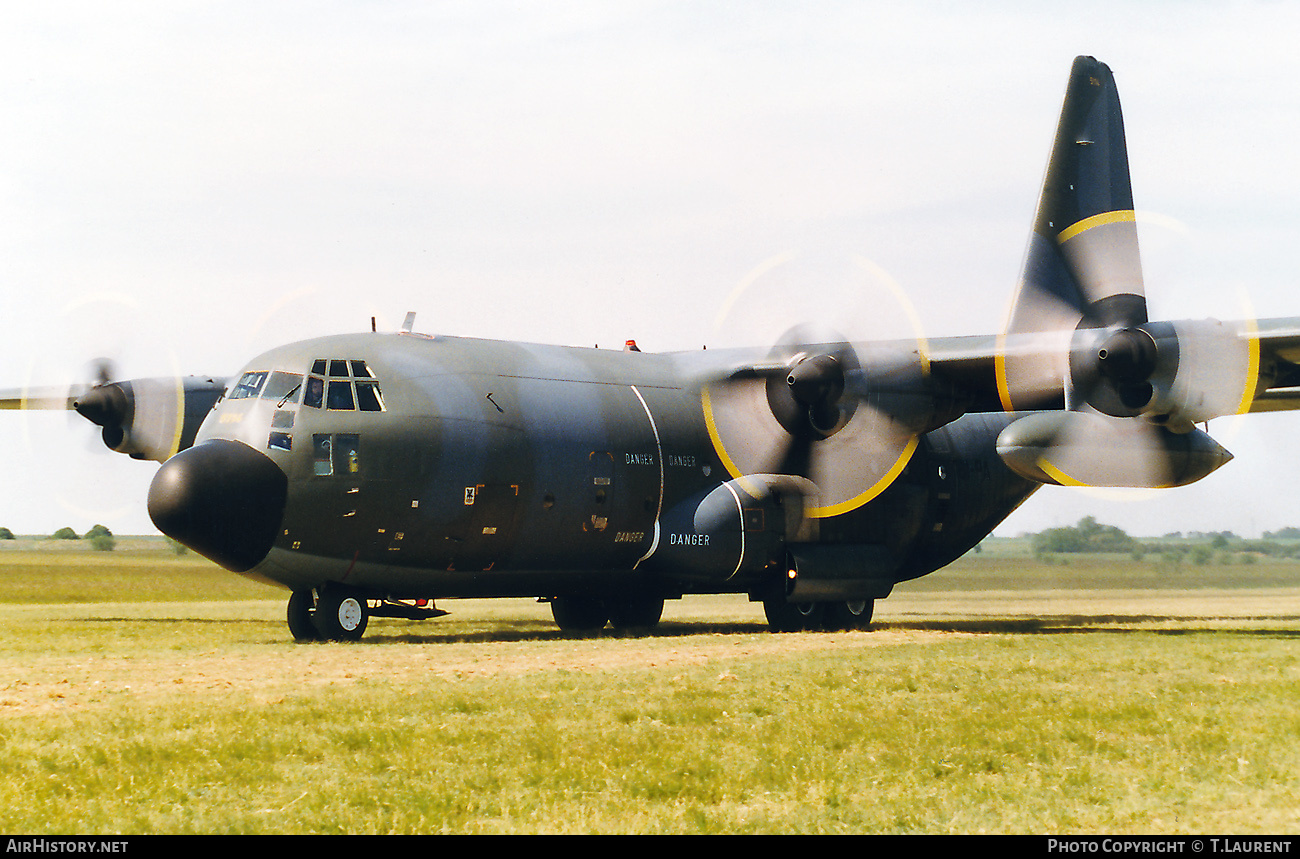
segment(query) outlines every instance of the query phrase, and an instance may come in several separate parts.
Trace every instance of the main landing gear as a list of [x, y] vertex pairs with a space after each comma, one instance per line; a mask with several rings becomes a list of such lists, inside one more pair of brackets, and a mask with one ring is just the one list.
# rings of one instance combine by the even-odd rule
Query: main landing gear
[[568, 596], [551, 598], [550, 602], [554, 619], [562, 632], [587, 633], [599, 631], [609, 623], [621, 631], [646, 631], [657, 625], [663, 615], [664, 599], [656, 597], [632, 597], [621, 599], [602, 599], [593, 597]]
[[[655, 598], [626, 599], [615, 601], [591, 597], [569, 596], [552, 598], [550, 602], [555, 621], [562, 631], [573, 633], [591, 633], [601, 631], [609, 622], [618, 630], [645, 631], [656, 625], [662, 614], [664, 600]], [[864, 630], [870, 628], [874, 607], [873, 599], [800, 603], [790, 603], [782, 597], [764, 601], [764, 609], [772, 632]]]
[[868, 599], [851, 601], [794, 603], [788, 602], [782, 597], [764, 600], [764, 608], [771, 632], [864, 630], [870, 627], [874, 609], [874, 600]]
[[301, 642], [322, 641], [357, 641], [363, 636], [371, 616], [426, 619], [445, 615], [449, 612], [437, 609], [430, 600], [428, 608], [415, 604], [370, 599], [359, 591], [332, 584], [319, 589], [306, 589], [293, 592], [288, 602], [287, 615], [288, 626], [294, 639]]

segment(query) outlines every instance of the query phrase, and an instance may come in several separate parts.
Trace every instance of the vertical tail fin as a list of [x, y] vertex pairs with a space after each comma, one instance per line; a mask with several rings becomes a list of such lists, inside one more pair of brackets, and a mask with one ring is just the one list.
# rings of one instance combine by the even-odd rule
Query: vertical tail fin
[[[1069, 332], [1078, 327], [1134, 326], [1148, 321], [1122, 115], [1115, 81], [1108, 66], [1083, 55], [1074, 61], [1027, 251], [1023, 273], [1007, 320], [1006, 333]], [[1061, 367], [1045, 368], [1043, 361], [1008, 358], [999, 362], [999, 387], [1005, 409], [1039, 407], [1059, 396], [1066, 374]]]

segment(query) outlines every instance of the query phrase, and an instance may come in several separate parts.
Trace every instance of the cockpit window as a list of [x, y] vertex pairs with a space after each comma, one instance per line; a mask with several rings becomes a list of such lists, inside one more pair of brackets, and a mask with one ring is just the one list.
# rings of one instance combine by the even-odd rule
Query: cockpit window
[[313, 408], [323, 407], [333, 410], [385, 411], [384, 403], [379, 384], [365, 361], [354, 359], [315, 359], [312, 364], [312, 374], [306, 378], [302, 405]]
[[297, 402], [298, 396], [302, 386], [302, 375], [278, 371], [273, 371], [270, 376], [261, 394], [262, 399], [273, 399], [282, 403]]
[[333, 410], [354, 410], [354, 404], [352, 384], [346, 381], [331, 380], [328, 385], [327, 408]]
[[237, 399], [257, 397], [268, 377], [268, 371], [256, 371], [244, 373], [231, 392], [229, 398]]
[[313, 408], [320, 408], [323, 402], [325, 383], [323, 379], [315, 376], [310, 376], [307, 380], [304, 398], [304, 405]]
[[358, 409], [365, 411], [383, 411], [383, 405], [379, 388], [378, 382], [355, 381]]

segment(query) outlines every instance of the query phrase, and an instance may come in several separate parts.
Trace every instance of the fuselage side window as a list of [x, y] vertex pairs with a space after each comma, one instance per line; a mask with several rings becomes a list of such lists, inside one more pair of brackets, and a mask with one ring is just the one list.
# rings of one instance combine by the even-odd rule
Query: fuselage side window
[[333, 474], [332, 443], [332, 437], [327, 434], [315, 434], [313, 438], [313, 452], [314, 474], [318, 476], [328, 476]]
[[351, 474], [358, 474], [360, 470], [359, 436], [355, 434], [340, 434], [334, 437], [334, 473], [342, 475]]
[[314, 434], [313, 439], [313, 475], [321, 477], [356, 475], [361, 474], [360, 438], [359, 434]]

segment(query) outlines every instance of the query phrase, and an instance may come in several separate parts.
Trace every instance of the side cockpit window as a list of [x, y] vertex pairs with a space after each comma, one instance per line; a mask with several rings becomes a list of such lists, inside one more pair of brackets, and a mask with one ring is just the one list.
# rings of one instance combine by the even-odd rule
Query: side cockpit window
[[379, 384], [364, 359], [315, 359], [305, 384], [303, 403], [307, 407], [341, 411], [359, 410], [376, 412], [385, 410]]
[[313, 408], [322, 408], [324, 393], [324, 380], [314, 376], [309, 376], [307, 380], [304, 396], [304, 405]]
[[229, 399], [255, 398], [259, 395], [268, 377], [268, 371], [254, 371], [244, 373], [229, 394]]

